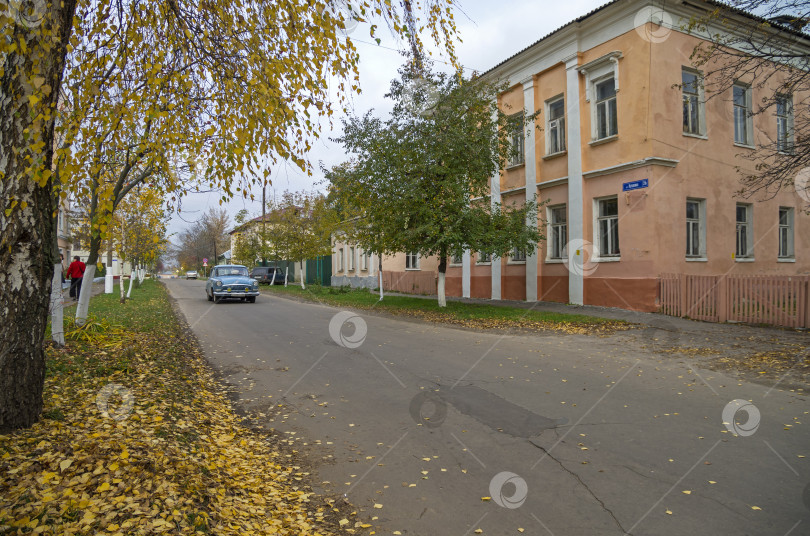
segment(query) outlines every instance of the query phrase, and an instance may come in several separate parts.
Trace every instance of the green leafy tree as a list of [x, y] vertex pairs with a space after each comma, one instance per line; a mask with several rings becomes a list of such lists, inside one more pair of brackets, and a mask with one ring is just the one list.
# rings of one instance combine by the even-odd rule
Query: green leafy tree
[[502, 256], [517, 248], [532, 254], [542, 236], [538, 231], [535, 199], [529, 199], [521, 206], [507, 206], [489, 200], [490, 182], [517, 152], [510, 140], [516, 129], [521, 132], [533, 124], [534, 116], [524, 115], [518, 119], [497, 109], [497, 96], [506, 86], [480, 78], [466, 79], [461, 75], [431, 74], [414, 62], [400, 69], [401, 78], [392, 82], [389, 96], [396, 103], [388, 120], [372, 117], [371, 113], [344, 121], [344, 134], [339, 140], [355, 157], [351, 164], [333, 169], [327, 176], [331, 183], [334, 203], [346, 213], [363, 215], [353, 228], [353, 237], [362, 248], [380, 254], [407, 252], [439, 257], [439, 306], [445, 306], [445, 274], [449, 257], [462, 254], [466, 249]]
[[285, 192], [280, 201], [272, 203], [269, 215], [269, 221], [273, 236], [272, 241], [276, 254], [283, 259], [299, 263], [301, 278], [301, 287], [305, 288], [306, 273], [304, 267], [304, 261], [320, 256], [331, 254], [331, 235], [335, 227], [335, 219], [334, 212], [330, 210], [325, 196], [303, 192]]

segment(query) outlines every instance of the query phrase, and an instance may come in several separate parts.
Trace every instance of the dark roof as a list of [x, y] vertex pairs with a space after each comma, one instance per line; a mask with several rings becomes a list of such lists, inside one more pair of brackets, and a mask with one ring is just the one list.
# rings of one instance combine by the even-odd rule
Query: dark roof
[[[806, 40], [810, 40], [810, 35], [798, 30], [794, 27], [786, 23], [782, 23], [776, 20], [764, 18], [722, 2], [714, 0], [696, 0], [696, 3], [702, 3], [727, 10], [733, 13], [750, 19], [758, 23], [766, 23], [772, 25], [780, 30]], [[584, 21], [599, 12], [613, 5], [623, 1], [632, 1], [630, 0], [611, 0], [549, 33], [527, 47], [507, 58], [485, 72], [484, 75], [488, 74], [504, 64], [561, 31], [570, 26]]]

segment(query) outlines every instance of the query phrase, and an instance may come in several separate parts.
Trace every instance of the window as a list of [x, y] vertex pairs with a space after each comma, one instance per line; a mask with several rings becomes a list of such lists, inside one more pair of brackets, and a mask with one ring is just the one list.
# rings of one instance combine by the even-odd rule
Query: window
[[753, 254], [752, 209], [752, 205], [748, 204], [736, 204], [736, 258], [751, 258]]
[[508, 122], [508, 126], [511, 130], [510, 137], [512, 150], [510, 152], [508, 165], [513, 166], [523, 164], [525, 159], [525, 136], [523, 132], [523, 113], [518, 113], [509, 117]]
[[463, 262], [463, 255], [452, 255], [451, 258], [450, 263], [453, 264], [462, 264]]
[[350, 271], [354, 271], [355, 269], [355, 250], [354, 246], [349, 248], [348, 269]]
[[700, 73], [683, 68], [682, 73], [683, 126], [683, 132], [687, 134], [699, 135], [703, 135], [703, 104], [700, 97], [702, 82]]
[[734, 127], [734, 139], [735, 143], [745, 145], [753, 145], [752, 134], [751, 93], [750, 87], [742, 84], [736, 83], [733, 87]]
[[548, 255], [550, 259], [562, 259], [567, 242], [567, 230], [566, 207], [565, 205], [549, 208], [550, 236], [550, 245]]
[[618, 201], [615, 197], [613, 198], [598, 200], [597, 235], [599, 257], [618, 257], [620, 253], [619, 245], [618, 222]]
[[777, 136], [777, 150], [782, 153], [793, 154], [793, 139], [792, 135], [793, 127], [793, 120], [792, 97], [784, 95], [777, 95], [776, 100]]
[[491, 254], [485, 253], [479, 253], [478, 256], [477, 262], [478, 264], [491, 263], [492, 258]]
[[596, 104], [596, 139], [602, 139], [617, 135], [618, 131], [617, 126], [617, 108], [616, 97], [615, 80], [612, 76], [600, 82], [595, 82]]
[[369, 266], [369, 253], [365, 251], [363, 251], [361, 255], [361, 270], [363, 271], [367, 271]]
[[340, 272], [344, 271], [344, 249], [340, 247], [338, 258], [339, 256], [338, 271], [341, 271]]
[[547, 115], [548, 119], [547, 126], [547, 146], [546, 150], [547, 154], [554, 154], [566, 151], [565, 135], [565, 110], [563, 97], [558, 98], [547, 102]]
[[514, 248], [511, 254], [511, 262], [526, 262], [526, 254], [525, 250], [517, 249], [519, 248]]
[[686, 204], [686, 257], [691, 258], [698, 258], [705, 257], [706, 253], [705, 246], [705, 200], [693, 199], [687, 199]]
[[793, 244], [794, 226], [793, 228], [794, 212], [793, 208], [783, 207], [779, 207], [778, 238], [778, 257], [781, 259], [788, 259], [794, 256]]
[[419, 270], [419, 257], [418, 253], [406, 253], [406, 270]]

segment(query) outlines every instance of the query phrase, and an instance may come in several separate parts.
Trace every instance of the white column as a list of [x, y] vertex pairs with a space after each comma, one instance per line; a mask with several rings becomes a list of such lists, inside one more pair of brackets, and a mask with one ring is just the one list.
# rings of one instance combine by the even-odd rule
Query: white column
[[566, 81], [567, 116], [566, 120], [567, 132], [568, 186], [568, 243], [574, 247], [569, 247], [568, 255], [569, 263], [569, 303], [581, 305], [584, 303], [583, 277], [582, 272], [584, 253], [582, 249], [584, 236], [583, 217], [583, 187], [581, 145], [581, 123], [578, 60], [578, 56], [574, 55], [566, 59]]
[[462, 297], [466, 298], [470, 298], [471, 292], [471, 254], [470, 250], [465, 250], [462, 256]]
[[[536, 168], [535, 123], [531, 123], [525, 142], [525, 198], [527, 202], [536, 201]], [[533, 254], [526, 256], [526, 277], [525, 281], [526, 301], [537, 301], [537, 289], [538, 257], [536, 249]], [[530, 77], [522, 82], [524, 94], [524, 107], [528, 115], [535, 113], [534, 94], [534, 79]], [[537, 228], [537, 216], [533, 218], [527, 218], [526, 225]]]
[[[501, 300], [501, 258], [494, 255], [491, 258], [490, 268], [491, 266], [491, 299], [496, 300]], [[501, 201], [500, 186], [500, 172], [499, 170], [491, 180], [491, 204], [493, 208]]]

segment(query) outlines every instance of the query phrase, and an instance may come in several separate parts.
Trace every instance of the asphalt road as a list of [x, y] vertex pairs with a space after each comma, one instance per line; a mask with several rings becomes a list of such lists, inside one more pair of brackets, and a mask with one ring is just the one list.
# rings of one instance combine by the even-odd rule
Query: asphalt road
[[[253, 304], [230, 302], [214, 305], [206, 301], [203, 281], [168, 280], [167, 285], [214, 366], [237, 391], [244, 407], [263, 416], [265, 425], [294, 438], [314, 466], [316, 491], [346, 496], [357, 507], [359, 519], [373, 524], [378, 534], [425, 535], [503, 534], [574, 535], [810, 535], [810, 404], [807, 395], [738, 380], [645, 350], [630, 337], [600, 337], [562, 334], [506, 335], [465, 330], [364, 313], [341, 313], [336, 308], [263, 295]], [[737, 398], [752, 403], [724, 425], [723, 409], [734, 413]]]

